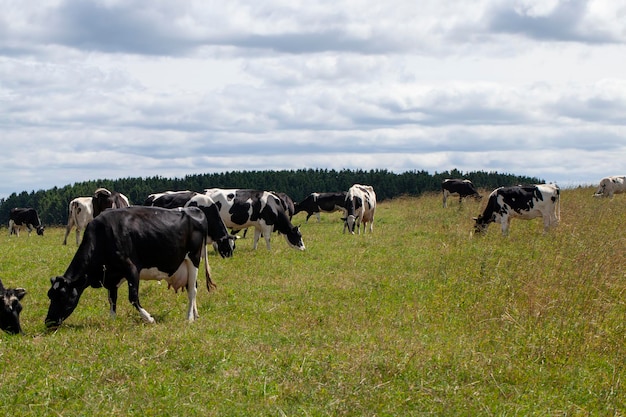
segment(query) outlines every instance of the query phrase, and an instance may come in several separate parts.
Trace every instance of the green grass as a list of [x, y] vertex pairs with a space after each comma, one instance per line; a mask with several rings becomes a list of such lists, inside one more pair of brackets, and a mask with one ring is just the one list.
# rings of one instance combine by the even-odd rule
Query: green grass
[[470, 237], [474, 217], [482, 210], [482, 204], [469, 200], [461, 207], [455, 202], [443, 210], [439, 194], [380, 202], [373, 235], [344, 236], [338, 214], [322, 216], [322, 222], [301, 223], [307, 251], [301, 253], [289, 248], [283, 238], [274, 234], [270, 253], [263, 243], [253, 252], [251, 238], [238, 241], [234, 258], [209, 257], [217, 290], [209, 295], [201, 284], [198, 297], [200, 320], [191, 324], [185, 322], [186, 293], [176, 293], [155, 282], [141, 282], [141, 303], [158, 320], [156, 325], [145, 325], [127, 301], [127, 288], [121, 287], [117, 319], [110, 319], [105, 290], [87, 288], [76, 310], [56, 332], [46, 333], [43, 322], [48, 306], [49, 279], [64, 272], [76, 249], [73, 241], [62, 247], [63, 229], [48, 228], [44, 237], [9, 237], [6, 228], [0, 230], [0, 276], [6, 286], [22, 286], [27, 289], [22, 316], [25, 337], [0, 335], [0, 356], [3, 366], [0, 394], [0, 413], [7, 415], [203, 415], [373, 416], [430, 415], [474, 416], [479, 415], [626, 415], [626, 304], [626, 264], [624, 260], [626, 237], [621, 226], [626, 212], [626, 198], [594, 199], [590, 188], [562, 190], [562, 221], [558, 228], [544, 235], [541, 220], [512, 222], [510, 236], [502, 237], [498, 225], [492, 225], [485, 237]]

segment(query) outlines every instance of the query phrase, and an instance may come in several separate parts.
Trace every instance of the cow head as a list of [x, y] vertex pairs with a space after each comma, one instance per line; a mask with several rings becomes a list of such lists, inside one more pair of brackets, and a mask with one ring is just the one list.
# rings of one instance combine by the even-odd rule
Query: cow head
[[348, 232], [352, 234], [356, 233], [354, 232], [356, 221], [356, 216], [354, 215], [348, 215], [348, 216], [344, 218], [342, 217], [343, 222], [344, 220], [344, 234], [347, 227]]
[[51, 279], [51, 287], [48, 293], [48, 297], [50, 300], [50, 304], [47, 315], [45, 319], [45, 325], [49, 328], [53, 329], [61, 325], [61, 324], [73, 311], [76, 307], [80, 298], [81, 293], [77, 288], [72, 286], [66, 278], [61, 276]]
[[19, 318], [22, 307], [20, 301], [26, 294], [26, 292], [23, 288], [7, 289], [4, 288], [0, 281], [0, 328], [10, 334], [15, 334], [22, 333], [22, 331]]
[[216, 244], [216, 250], [222, 258], [226, 258], [231, 257], [236, 246], [235, 241], [240, 237], [236, 235], [229, 234], [221, 238]]
[[290, 247], [300, 250], [305, 250], [305, 246], [302, 239], [302, 235], [300, 231], [300, 226], [293, 226], [285, 236], [287, 242]]
[[37, 226], [36, 229], [37, 235], [43, 236], [44, 234], [44, 226], [40, 225], [41, 226]]
[[493, 220], [494, 219], [486, 219], [482, 214], [477, 217], [474, 217], [473, 220], [475, 221], [474, 230], [475, 233], [482, 234], [486, 233], [487, 229], [489, 225]]

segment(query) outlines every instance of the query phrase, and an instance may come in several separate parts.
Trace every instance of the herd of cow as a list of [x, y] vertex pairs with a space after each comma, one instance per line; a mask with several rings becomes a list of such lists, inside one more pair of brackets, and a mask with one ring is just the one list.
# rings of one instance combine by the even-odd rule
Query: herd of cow
[[[194, 321], [198, 316], [196, 301], [197, 283], [200, 261], [204, 259], [204, 271], [207, 290], [214, 288], [207, 256], [207, 244], [211, 244], [223, 258], [233, 256], [237, 231], [254, 227], [253, 249], [257, 248], [259, 239], [263, 235], [270, 250], [270, 235], [275, 231], [283, 235], [289, 246], [298, 250], [305, 250], [300, 229], [291, 223], [292, 216], [300, 212], [307, 212], [306, 221], [315, 214], [320, 221], [320, 213], [343, 211], [344, 232], [365, 233], [368, 225], [372, 233], [376, 206], [376, 195], [372, 186], [354, 184], [347, 192], [329, 193], [313, 193], [297, 204], [284, 193], [244, 189], [206, 189], [204, 193], [189, 191], [168, 191], [148, 196], [142, 205], [131, 206], [129, 200], [122, 194], [102, 188], [97, 189], [92, 197], [78, 197], [70, 202], [68, 221], [63, 242], [64, 246], [71, 229], [75, 228], [78, 248], [65, 273], [52, 279], [48, 295], [51, 302], [44, 322], [49, 329], [57, 328], [75, 309], [84, 290], [88, 287], [107, 289], [111, 315], [115, 316], [118, 286], [126, 279], [129, 290], [129, 300], [144, 321], [151, 323], [155, 320], [140, 304], [138, 294], [139, 280], [164, 280], [176, 291], [184, 287], [188, 295], [187, 320]], [[512, 218], [530, 219], [542, 217], [545, 230], [557, 225], [560, 219], [560, 188], [551, 184], [500, 187], [491, 192], [483, 212], [475, 219], [474, 232], [483, 234], [490, 223], [500, 223], [503, 235], [507, 233]], [[26, 292], [23, 288], [5, 288], [0, 280], [0, 329], [12, 334], [22, 333], [19, 318], [22, 307], [20, 303]], [[31, 208], [17, 208], [10, 212], [9, 233], [18, 235], [21, 225], [43, 236], [44, 228], [35, 210]], [[469, 180], [449, 179], [442, 182], [443, 208], [447, 207], [447, 199], [453, 194], [459, 195], [459, 204], [466, 197], [481, 199], [481, 195]], [[626, 192], [626, 176], [603, 177], [594, 196], [607, 197]]]

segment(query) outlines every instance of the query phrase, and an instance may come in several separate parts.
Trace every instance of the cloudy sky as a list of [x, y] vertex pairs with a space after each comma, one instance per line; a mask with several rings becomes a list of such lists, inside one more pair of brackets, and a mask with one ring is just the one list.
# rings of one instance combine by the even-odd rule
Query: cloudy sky
[[262, 0], [189, 0], [44, 0], [36, 2], [0, 0], [0, 197], [88, 180], [156, 176], [170, 177], [228, 171], [314, 168], [407, 171], [483, 170], [535, 176], [564, 185], [596, 183], [602, 176], [626, 173], [626, 0]]

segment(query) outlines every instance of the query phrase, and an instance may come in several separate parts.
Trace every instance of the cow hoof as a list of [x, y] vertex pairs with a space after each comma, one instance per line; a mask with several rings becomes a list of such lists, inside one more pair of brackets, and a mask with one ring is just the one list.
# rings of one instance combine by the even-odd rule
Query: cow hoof
[[146, 316], [142, 316], [143, 321], [148, 324], [152, 324], [156, 323], [155, 319], [151, 316], [150, 315]]

